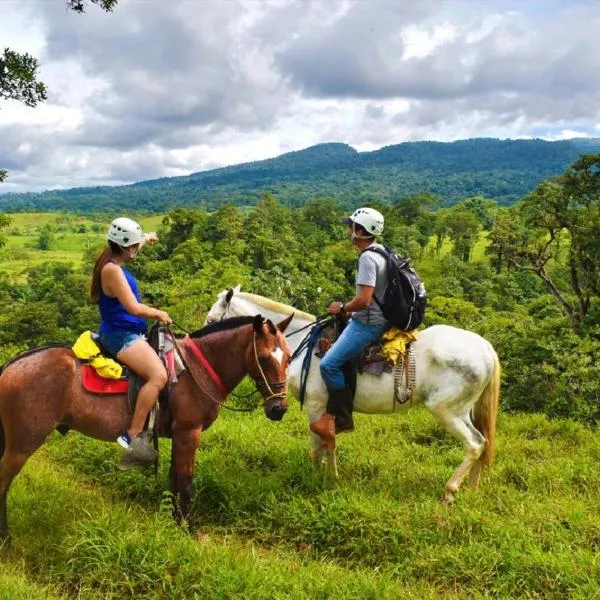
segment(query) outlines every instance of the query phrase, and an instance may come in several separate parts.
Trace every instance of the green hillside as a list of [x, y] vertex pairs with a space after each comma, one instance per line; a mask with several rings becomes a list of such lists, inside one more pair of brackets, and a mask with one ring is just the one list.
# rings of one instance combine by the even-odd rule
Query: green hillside
[[163, 211], [178, 206], [192, 206], [212, 210], [228, 202], [238, 206], [255, 205], [263, 192], [273, 193], [283, 204], [299, 208], [312, 198], [327, 197], [335, 199], [348, 206], [375, 199], [387, 202], [425, 190], [441, 197], [443, 205], [450, 205], [462, 198], [480, 195], [496, 200], [500, 205], [512, 204], [534, 188], [540, 181], [559, 174], [583, 152], [600, 151], [600, 140], [578, 139], [565, 141], [473, 139], [449, 143], [431, 142], [411, 142], [390, 146], [371, 152], [358, 152], [346, 144], [338, 143], [323, 144], [270, 159], [196, 173], [187, 176], [157, 179], [124, 186], [102, 186], [0, 196], [0, 210], [10, 211], [33, 210], [74, 210], [90, 212], [105, 210]]

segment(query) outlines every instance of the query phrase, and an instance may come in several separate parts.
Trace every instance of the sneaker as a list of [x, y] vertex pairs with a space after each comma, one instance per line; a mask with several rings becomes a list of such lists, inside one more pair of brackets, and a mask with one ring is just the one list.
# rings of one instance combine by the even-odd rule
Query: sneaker
[[128, 449], [125, 452], [118, 468], [121, 470], [127, 470], [155, 464], [158, 456], [152, 445], [152, 436], [151, 432], [143, 432], [135, 438]]
[[130, 435], [127, 433], [129, 432], [125, 432], [119, 436], [116, 441], [122, 448], [127, 449], [130, 447], [132, 441]]

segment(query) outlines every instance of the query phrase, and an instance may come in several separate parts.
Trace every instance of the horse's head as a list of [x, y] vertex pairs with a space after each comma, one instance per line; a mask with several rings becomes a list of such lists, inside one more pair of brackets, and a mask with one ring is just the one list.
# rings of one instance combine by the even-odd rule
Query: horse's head
[[240, 284], [234, 288], [222, 291], [219, 295], [217, 300], [211, 307], [205, 320], [205, 325], [230, 317], [237, 316], [234, 308], [232, 305], [232, 301], [236, 293], [240, 291], [241, 287]]
[[261, 315], [256, 315], [253, 322], [253, 340], [247, 355], [248, 372], [255, 382], [265, 401], [264, 406], [265, 415], [272, 420], [278, 421], [282, 419], [288, 407], [287, 394], [287, 376], [291, 353], [288, 345], [282, 334], [292, 320], [293, 314], [276, 325], [269, 320], [264, 320]]

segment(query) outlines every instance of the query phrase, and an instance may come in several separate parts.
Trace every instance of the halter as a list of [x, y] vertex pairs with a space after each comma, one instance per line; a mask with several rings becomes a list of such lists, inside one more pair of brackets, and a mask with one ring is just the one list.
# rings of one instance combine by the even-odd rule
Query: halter
[[253, 378], [254, 381], [258, 389], [263, 384], [270, 395], [267, 398], [263, 393], [263, 397], [266, 402], [274, 398], [279, 398], [284, 399], [287, 393], [283, 391], [278, 393], [274, 393], [271, 387], [285, 387], [287, 383], [285, 379], [283, 382], [268, 382], [259, 361], [256, 343], [256, 332], [254, 332], [253, 341], [253, 345], [255, 360], [262, 378], [262, 382], [258, 382]]
[[[283, 399], [287, 396], [285, 391], [275, 393], [271, 387], [286, 387], [287, 381], [279, 382], [269, 382], [266, 377], [259, 361], [256, 343], [256, 332], [254, 332], [253, 339], [253, 346], [255, 361], [263, 381], [258, 381], [251, 376], [257, 388], [263, 387], [269, 392], [268, 396], [263, 395], [265, 403], [274, 398], [279, 398]], [[220, 378], [196, 342], [195, 343], [191, 337], [187, 336], [183, 339], [190, 340], [183, 343], [195, 354], [215, 385], [224, 395], [227, 399], [228, 393]], [[251, 412], [253, 409], [234, 408], [226, 405], [224, 401], [217, 399], [213, 395], [196, 377], [185, 360], [177, 343], [175, 343], [174, 348], [197, 388], [205, 394], [212, 401], [225, 409], [237, 412]], [[176, 339], [168, 325], [167, 329], [171, 335], [173, 340]]]

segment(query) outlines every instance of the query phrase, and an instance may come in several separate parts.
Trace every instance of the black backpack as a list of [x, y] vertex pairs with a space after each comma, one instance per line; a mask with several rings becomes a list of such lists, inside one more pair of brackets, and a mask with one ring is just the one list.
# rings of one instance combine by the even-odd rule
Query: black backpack
[[382, 303], [373, 295], [375, 301], [381, 309], [389, 324], [405, 331], [413, 330], [420, 325], [423, 319], [426, 306], [426, 296], [425, 287], [415, 271], [410, 265], [410, 258], [401, 256], [388, 248], [368, 247], [364, 251], [371, 251], [386, 257], [388, 282]]

